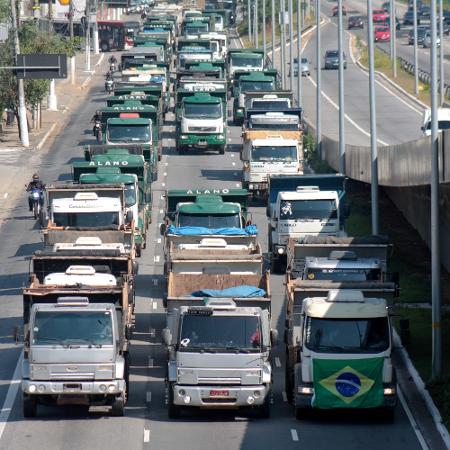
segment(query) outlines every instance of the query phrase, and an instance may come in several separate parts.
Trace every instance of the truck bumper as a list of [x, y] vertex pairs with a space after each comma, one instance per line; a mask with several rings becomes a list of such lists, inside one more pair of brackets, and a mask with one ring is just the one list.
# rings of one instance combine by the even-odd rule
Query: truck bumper
[[[225, 131], [223, 135], [211, 134], [213, 135], [187, 135], [186, 134], [187, 138], [179, 138], [179, 145], [188, 148], [202, 149], [213, 148], [220, 148], [225, 147], [226, 142], [225, 137]], [[224, 136], [223, 138], [218, 136]]]
[[[195, 386], [174, 385], [173, 399], [175, 405], [184, 406], [190, 406], [215, 409], [259, 406], [263, 405], [266, 397], [269, 393], [269, 387], [265, 385], [232, 387], [230, 386], [203, 386], [199, 387]], [[211, 396], [211, 391], [226, 391], [229, 395], [219, 396]]]
[[56, 381], [44, 381], [40, 380], [34, 381], [26, 380], [22, 380], [22, 390], [24, 394], [44, 396], [47, 395], [55, 395], [62, 396], [66, 395], [72, 397], [80, 396], [81, 397], [91, 395], [116, 395], [125, 392], [126, 385], [125, 380], [82, 381], [78, 380]]
[[[314, 389], [312, 384], [303, 384], [296, 387], [296, 391], [294, 401], [294, 405], [296, 408], [305, 409], [312, 408], [312, 400], [314, 393]], [[381, 408], [392, 409], [396, 407], [398, 401], [397, 388], [394, 384], [383, 384], [384, 392], [384, 398], [383, 405], [381, 405]]]

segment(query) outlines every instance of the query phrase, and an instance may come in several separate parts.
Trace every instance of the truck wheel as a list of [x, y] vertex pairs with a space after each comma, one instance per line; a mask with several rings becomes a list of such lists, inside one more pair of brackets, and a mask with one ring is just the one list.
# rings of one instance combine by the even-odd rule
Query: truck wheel
[[279, 258], [274, 258], [272, 254], [271, 263], [271, 272], [277, 274], [282, 273], [282, 263]]
[[262, 418], [270, 418], [270, 394], [268, 394], [263, 404], [259, 408], [259, 417]]
[[120, 417], [124, 416], [125, 398], [125, 393], [122, 393], [113, 400], [111, 411], [111, 416], [118, 417]]
[[179, 405], [175, 405], [174, 402], [173, 385], [169, 383], [168, 392], [168, 416], [169, 418], [174, 419], [180, 418], [181, 414], [181, 408]]
[[381, 410], [381, 418], [387, 423], [393, 423], [395, 420], [395, 414], [396, 408], [394, 407], [387, 407]]
[[288, 367], [286, 367], [285, 376], [285, 390], [288, 403], [291, 404], [293, 403], [293, 385], [292, 381], [291, 376], [288, 372]]
[[135, 248], [136, 254], [137, 257], [141, 257], [142, 251], [142, 244], [138, 243], [140, 244], [136, 244]]
[[221, 147], [220, 146], [219, 153], [220, 154], [222, 155], [225, 154], [225, 146]]
[[37, 410], [37, 400], [31, 397], [24, 397], [23, 400], [23, 416], [26, 418], [32, 418], [36, 416]]

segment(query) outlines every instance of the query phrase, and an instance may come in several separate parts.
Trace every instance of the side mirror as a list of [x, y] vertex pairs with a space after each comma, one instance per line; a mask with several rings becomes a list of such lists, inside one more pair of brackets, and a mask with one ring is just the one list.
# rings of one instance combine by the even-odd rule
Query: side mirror
[[274, 329], [271, 329], [270, 331], [270, 335], [272, 347], [274, 347], [278, 345], [278, 341], [279, 337], [278, 330]]
[[162, 341], [165, 346], [170, 346], [172, 341], [172, 337], [171, 332], [169, 328], [164, 328], [162, 331]]
[[161, 235], [165, 235], [165, 234], [167, 230], [167, 224], [165, 223], [161, 223], [160, 228], [160, 233]]

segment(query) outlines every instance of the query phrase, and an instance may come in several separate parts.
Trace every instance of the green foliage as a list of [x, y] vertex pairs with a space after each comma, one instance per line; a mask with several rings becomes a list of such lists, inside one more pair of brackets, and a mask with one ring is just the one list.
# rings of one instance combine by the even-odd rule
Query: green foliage
[[315, 173], [332, 173], [333, 171], [330, 167], [327, 162], [321, 159], [316, 148], [314, 137], [311, 133], [305, 133], [304, 135], [303, 142], [305, 154], [308, 164]]
[[5, 19], [9, 19], [10, 15], [10, 1], [8, 0], [0, 0], [0, 21], [4, 21]]

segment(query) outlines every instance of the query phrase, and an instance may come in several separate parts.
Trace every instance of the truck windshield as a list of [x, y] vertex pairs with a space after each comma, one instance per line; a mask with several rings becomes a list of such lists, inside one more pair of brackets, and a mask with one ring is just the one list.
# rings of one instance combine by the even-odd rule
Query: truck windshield
[[335, 200], [332, 199], [328, 200], [284, 200], [280, 202], [280, 220], [294, 220], [298, 219], [321, 220], [337, 219], [337, 209]]
[[133, 125], [108, 125], [108, 141], [115, 143], [116, 142], [126, 143], [129, 142], [142, 142], [147, 143], [151, 141], [151, 133], [149, 125]]
[[332, 319], [314, 318], [308, 317], [306, 321], [305, 338], [305, 346], [312, 351], [322, 353], [378, 353], [387, 350], [389, 346], [389, 326], [387, 317], [381, 317], [366, 319]]
[[255, 121], [251, 120], [249, 123], [249, 128], [259, 130], [257, 129], [268, 130], [276, 130], [299, 131], [299, 125], [298, 121], [286, 122], [278, 121], [280, 122], [272, 121], [266, 118], [266, 121]]
[[215, 104], [194, 104], [188, 103], [184, 105], [184, 117], [191, 119], [218, 119], [222, 117], [222, 107], [219, 103]]
[[258, 109], [269, 110], [287, 109], [289, 108], [289, 104], [288, 100], [257, 100], [252, 103], [252, 108]]
[[136, 189], [134, 184], [126, 184], [125, 187], [124, 191], [125, 197], [125, 205], [128, 207], [134, 206], [136, 204], [137, 200]]
[[241, 228], [240, 218], [239, 214], [226, 215], [214, 214], [201, 215], [199, 214], [191, 214], [179, 213], [178, 219], [180, 227], [184, 226], [199, 227], [212, 228], [210, 229], [221, 228]]
[[56, 312], [50, 311], [37, 311], [31, 331], [32, 335], [32, 344], [37, 345], [91, 345], [100, 346], [113, 344], [113, 335], [112, 320], [110, 311], [88, 311], [76, 312], [60, 311]]
[[293, 162], [297, 160], [297, 150], [296, 146], [253, 146], [251, 154], [251, 160], [257, 162], [274, 162], [278, 161], [287, 162]]
[[213, 349], [224, 351], [233, 351], [240, 350], [253, 351], [261, 349], [261, 333], [259, 317], [255, 316], [233, 316], [195, 315], [185, 314], [182, 319], [180, 335], [180, 351], [197, 351], [202, 348]]
[[241, 90], [244, 91], [271, 91], [275, 89], [274, 82], [272, 81], [268, 82], [262, 81], [257, 82], [251, 81], [242, 81], [241, 84]]
[[231, 55], [231, 62], [233, 66], [238, 67], [259, 68], [263, 69], [263, 59], [255, 58], [247, 58], [240, 56], [240, 57]]
[[200, 26], [190, 26], [186, 27], [186, 35], [197, 35], [199, 34], [209, 32], [207, 24]]
[[54, 213], [53, 220], [56, 226], [65, 227], [81, 227], [92, 228], [108, 226], [120, 226], [119, 212], [88, 212], [86, 213]]
[[305, 279], [318, 280], [343, 281], [381, 281], [381, 269], [350, 269], [328, 268], [324, 269], [318, 268], [308, 268], [305, 274]]

